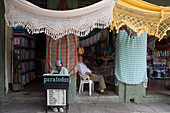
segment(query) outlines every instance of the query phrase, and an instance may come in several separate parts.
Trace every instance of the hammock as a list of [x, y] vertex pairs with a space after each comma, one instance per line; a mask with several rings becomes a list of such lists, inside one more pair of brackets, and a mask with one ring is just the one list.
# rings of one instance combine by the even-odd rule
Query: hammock
[[115, 0], [104, 0], [92, 5], [82, 8], [72, 10], [62, 11], [58, 11], [46, 9], [41, 8], [25, 0], [4, 0], [5, 8], [5, 19], [8, 26], [13, 27], [21, 26], [25, 28], [26, 28], [29, 33], [40, 33], [44, 32], [48, 35], [50, 35], [53, 39], [57, 39], [60, 38], [65, 35], [68, 34], [72, 33], [78, 36], [85, 36], [91, 31], [95, 28], [103, 28], [109, 27], [110, 24], [113, 19], [113, 10], [115, 2]]
[[94, 30], [90, 32], [87, 36], [83, 37], [79, 37], [79, 46], [82, 47], [89, 46], [93, 44], [98, 42], [100, 40], [101, 36], [101, 29], [94, 29]]
[[115, 6], [114, 8], [113, 15], [114, 13], [113, 20], [111, 26], [112, 31], [114, 26], [117, 30], [117, 32], [122, 25], [126, 25], [132, 29], [133, 31], [137, 32], [138, 37], [139, 35], [145, 31], [150, 35], [154, 35], [159, 38], [160, 41], [166, 33], [166, 31], [170, 30], [170, 8], [168, 7], [158, 6], [145, 2], [141, 0], [119, 0], [119, 2], [117, 1]]

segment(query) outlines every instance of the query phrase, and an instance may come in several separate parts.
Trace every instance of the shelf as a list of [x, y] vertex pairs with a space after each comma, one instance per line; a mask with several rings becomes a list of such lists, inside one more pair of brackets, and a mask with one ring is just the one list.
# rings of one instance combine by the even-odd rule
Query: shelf
[[25, 59], [23, 60], [22, 58], [21, 62], [26, 62], [31, 61], [29, 59]]
[[35, 70], [36, 69], [32, 69], [31, 71], [30, 69], [30, 72], [34, 72]]
[[23, 60], [22, 58], [21, 62], [28, 62], [36, 60], [34, 59], [25, 59]]
[[152, 79], [155, 80], [153, 79], [160, 80], [170, 79], [170, 77], [161, 78], [155, 77], [151, 77], [148, 79]]
[[28, 38], [31, 38], [32, 40], [32, 36], [28, 34], [24, 33], [13, 33], [14, 36], [24, 36]]
[[29, 49], [29, 47], [26, 47], [18, 45], [13, 45], [15, 49], [16, 48], [20, 48], [21, 47], [23, 49]]
[[35, 40], [33, 41], [37, 40], [33, 37], [31, 37], [30, 40]]
[[36, 60], [34, 59], [30, 59], [30, 61]]
[[31, 80], [30, 81], [30, 82], [24, 84], [23, 86], [25, 86], [29, 84], [35, 80], [37, 79], [35, 78]]
[[29, 73], [35, 71], [35, 69], [31, 70], [25, 72], [22, 72], [21, 75], [23, 75], [27, 73]]
[[29, 71], [23, 72], [20, 74], [23, 75], [30, 72], [30, 69]]

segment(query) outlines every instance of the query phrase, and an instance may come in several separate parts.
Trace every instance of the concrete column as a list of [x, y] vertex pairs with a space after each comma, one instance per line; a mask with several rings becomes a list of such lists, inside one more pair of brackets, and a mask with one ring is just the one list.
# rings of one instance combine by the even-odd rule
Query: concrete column
[[4, 87], [5, 75], [5, 41], [4, 43], [5, 39], [5, 27], [4, 12], [4, 5], [3, 0], [0, 0], [0, 96], [3, 96], [5, 91]]
[[127, 85], [126, 83], [125, 88], [125, 102], [132, 102], [130, 101], [134, 102], [133, 101], [137, 103], [141, 102], [145, 95], [145, 88], [143, 86], [143, 81], [142, 83], [135, 85]]
[[144, 99], [145, 93], [146, 92], [144, 87], [143, 86], [143, 82], [139, 84], [135, 85], [125, 84], [121, 82], [119, 82], [118, 93], [120, 103], [121, 102], [129, 102], [133, 101], [137, 103], [142, 102], [143, 97]]
[[119, 102], [125, 102], [125, 84], [121, 82], [119, 82], [118, 89]]
[[72, 74], [74, 75], [70, 75], [70, 80], [71, 80], [69, 88], [69, 102], [72, 103], [75, 101], [76, 91], [76, 74]]

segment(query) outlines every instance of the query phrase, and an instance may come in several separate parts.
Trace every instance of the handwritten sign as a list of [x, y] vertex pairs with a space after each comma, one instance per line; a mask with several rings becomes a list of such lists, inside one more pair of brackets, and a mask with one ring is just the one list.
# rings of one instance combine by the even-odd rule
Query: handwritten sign
[[64, 89], [47, 89], [47, 105], [50, 106], [66, 106], [66, 90]]

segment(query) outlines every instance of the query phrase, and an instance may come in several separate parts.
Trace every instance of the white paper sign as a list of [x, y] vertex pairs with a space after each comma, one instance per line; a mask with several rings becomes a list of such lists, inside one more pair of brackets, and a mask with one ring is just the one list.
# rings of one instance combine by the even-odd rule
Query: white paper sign
[[66, 106], [66, 90], [62, 89], [47, 89], [47, 106]]

